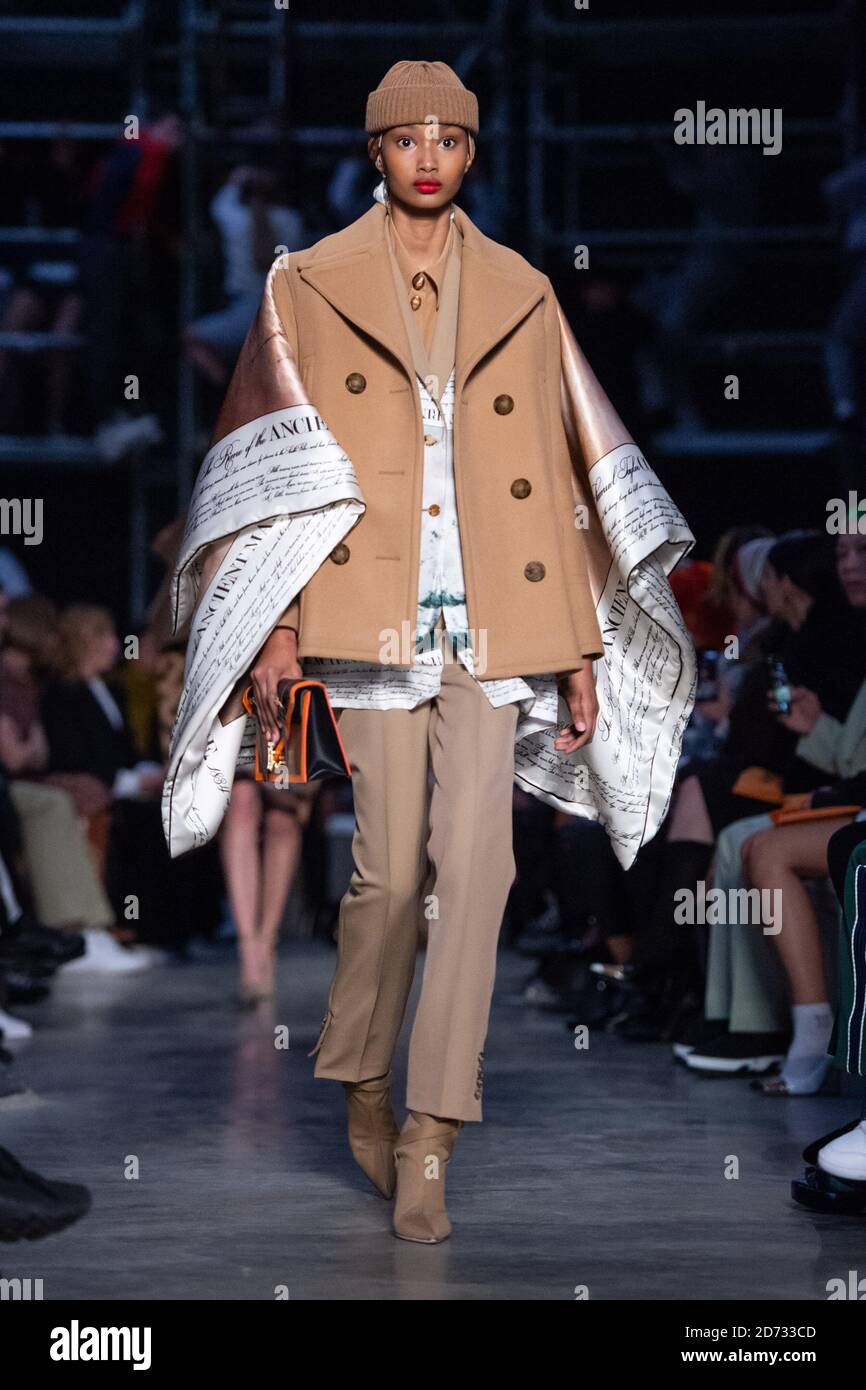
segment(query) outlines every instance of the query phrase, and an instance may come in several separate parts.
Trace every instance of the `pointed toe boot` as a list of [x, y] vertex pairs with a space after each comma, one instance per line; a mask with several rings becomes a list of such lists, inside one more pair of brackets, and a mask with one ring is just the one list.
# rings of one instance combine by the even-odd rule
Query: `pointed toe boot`
[[410, 1110], [398, 1139], [394, 1152], [397, 1182], [393, 1227], [395, 1235], [402, 1239], [431, 1244], [439, 1243], [449, 1237], [452, 1228], [445, 1207], [445, 1171], [464, 1121], [444, 1119]]
[[347, 1098], [348, 1114], [348, 1131], [351, 1150], [356, 1161], [380, 1193], [386, 1198], [391, 1198], [395, 1192], [396, 1179], [394, 1149], [399, 1137], [399, 1132], [390, 1101], [390, 1088], [393, 1076], [390, 1071], [383, 1076], [355, 1083], [343, 1082]]

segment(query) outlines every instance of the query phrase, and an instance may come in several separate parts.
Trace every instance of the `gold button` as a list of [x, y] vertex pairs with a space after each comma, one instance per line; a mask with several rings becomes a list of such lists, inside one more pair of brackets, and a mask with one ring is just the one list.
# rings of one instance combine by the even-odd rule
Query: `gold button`
[[518, 478], [513, 481], [510, 489], [511, 495], [518, 499], [522, 499], [528, 496], [531, 491], [531, 484], [526, 478]]
[[361, 373], [353, 372], [346, 377], [345, 383], [347, 390], [354, 394], [361, 394], [366, 388], [367, 383], [365, 378]]
[[524, 567], [524, 574], [527, 579], [533, 582], [539, 581], [544, 577], [546, 572], [544, 564], [538, 561], [531, 561]]
[[430, 435], [425, 435], [424, 440], [425, 446], [431, 446], [437, 444], [437, 437]]
[[441, 510], [439, 504], [432, 504], [426, 509], [431, 516], [438, 516]]
[[420, 307], [422, 300], [421, 296], [416, 294], [410, 298], [410, 305], [412, 310], [416, 310]]
[[503, 394], [496, 397], [493, 403], [494, 409], [498, 414], [503, 415], [510, 413], [514, 407], [514, 402], [512, 396]]
[[330, 553], [330, 559], [337, 564], [342, 564], [346, 563], [350, 555], [350, 549], [345, 543], [339, 543]]
[[418, 272], [413, 277], [411, 283], [416, 290], [422, 289], [426, 283], [426, 275], [422, 272]]

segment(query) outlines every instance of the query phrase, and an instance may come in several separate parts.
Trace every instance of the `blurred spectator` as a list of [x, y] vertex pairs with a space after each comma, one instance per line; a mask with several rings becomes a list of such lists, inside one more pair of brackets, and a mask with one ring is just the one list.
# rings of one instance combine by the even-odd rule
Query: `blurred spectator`
[[239, 1004], [250, 1008], [273, 996], [275, 956], [285, 906], [301, 859], [303, 835], [322, 785], [318, 781], [289, 788], [258, 783], [247, 769], [238, 769], [232, 788], [230, 802], [218, 838], [225, 880], [238, 939], [240, 974]]
[[0, 589], [7, 599], [27, 596], [32, 593], [32, 587], [25, 570], [18, 560], [13, 551], [6, 547], [0, 547]]
[[[832, 1019], [817, 914], [803, 881], [827, 878], [829, 841], [866, 802], [866, 646], [861, 645], [848, 654], [862, 684], [841, 719], [829, 715], [815, 691], [794, 684], [788, 712], [776, 711], [778, 722], [797, 736], [797, 757], [817, 768], [819, 787], [796, 796], [784, 795], [784, 785], [774, 799], [781, 810], [735, 822], [721, 837], [715, 884], [729, 892], [747, 886], [772, 894], [781, 914], [773, 923], [772, 946], [779, 954], [787, 982], [794, 1034], [784, 1054], [781, 1075], [760, 1087], [770, 1094], [813, 1094], [820, 1089], [831, 1063], [827, 1055]], [[720, 971], [734, 966], [730, 947], [719, 942], [707, 991], [718, 1001], [729, 996], [729, 1013], [737, 1008], [739, 1027], [729, 1037], [685, 1060], [695, 1069], [735, 1061], [743, 1070], [758, 1071], [777, 1041], [762, 1035], [761, 1020], [769, 1017], [777, 1033], [787, 1024], [788, 1001], [779, 999], [772, 974], [764, 965], [757, 942], [752, 950], [752, 971], [744, 967], [735, 985], [717, 977]], [[842, 534], [836, 542], [838, 573], [848, 602], [859, 612], [866, 613], [866, 536]], [[734, 928], [742, 936], [758, 927]], [[748, 999], [733, 998], [734, 988]]]
[[20, 837], [35, 910], [40, 921], [51, 927], [75, 926], [104, 927], [111, 925], [115, 917], [97, 875], [94, 859], [88, 850], [83, 818], [104, 810], [108, 798], [96, 778], [75, 778], [66, 786], [51, 784], [48, 740], [38, 715], [41, 682], [57, 660], [56, 613], [48, 600], [33, 598], [12, 600], [2, 611], [4, 627], [0, 652], [0, 764], [8, 776], [11, 801], [20, 823]]
[[61, 678], [47, 684], [42, 700], [42, 717], [47, 731], [53, 771], [90, 774], [102, 781], [111, 797], [158, 797], [161, 793], [165, 770], [155, 759], [139, 759], [124, 713], [118, 702], [119, 688], [110, 686], [104, 677], [115, 669], [120, 655], [120, 643], [109, 610], [93, 605], [72, 605], [63, 612], [58, 621], [59, 655], [57, 664]]
[[[175, 862], [169, 858], [162, 831], [161, 804], [167, 747], [160, 748], [156, 719], [149, 725], [153, 742], [149, 757], [140, 758], [128, 722], [122, 683], [115, 674], [121, 646], [109, 611], [94, 605], [75, 605], [65, 610], [58, 621], [62, 648], [61, 676], [46, 687], [42, 705], [53, 765], [68, 772], [96, 776], [109, 800], [110, 814], [105, 853], [107, 891], [124, 939], [166, 949], [184, 951], [191, 936], [210, 934], [220, 918], [221, 883], [216, 848]], [[152, 708], [155, 716], [160, 704], [159, 678], [162, 658], [154, 656], [151, 676], [139, 671], [142, 682], [152, 681]], [[176, 708], [176, 692], [171, 691], [171, 718]]]
[[158, 441], [162, 433], [153, 413], [134, 415], [123, 411], [125, 362], [136, 363], [135, 347], [148, 339], [156, 346], [173, 339], [172, 298], [161, 292], [167, 278], [166, 262], [173, 263], [180, 248], [175, 209], [170, 204], [172, 159], [185, 137], [182, 122], [174, 112], [168, 112], [139, 131], [136, 139], [120, 138], [95, 168], [86, 186], [80, 252], [81, 282], [89, 346], [88, 377], [92, 423], [102, 455], [111, 462], [131, 448]]
[[701, 961], [695, 932], [685, 933], [674, 923], [674, 895], [685, 888], [697, 894], [697, 884], [705, 880], [712, 860], [716, 835], [735, 820], [762, 813], [775, 794], [813, 791], [821, 784], [821, 771], [797, 752], [798, 737], [774, 716], [767, 703], [768, 675], [765, 658], [772, 652], [782, 657], [791, 682], [817, 691], [826, 710], [844, 718], [863, 678], [851, 661], [852, 644], [863, 651], [864, 611], [851, 605], [835, 573], [841, 551], [825, 533], [796, 533], [774, 543], [762, 562], [760, 590], [772, 623], [759, 634], [757, 652], [736, 694], [723, 747], [713, 759], [691, 765], [678, 786], [659, 842], [663, 845], [657, 892], [630, 961], [637, 1013], [655, 1015], [661, 1037], [682, 993], [701, 989]]
[[695, 331], [706, 325], [709, 313], [738, 290], [749, 253], [748, 242], [725, 237], [727, 229], [756, 226], [764, 216], [765, 182], [769, 160], [754, 157], [752, 149], [734, 144], [727, 146], [673, 145], [668, 142], [655, 146], [672, 188], [694, 204], [693, 228], [677, 265], [667, 273], [651, 272], [634, 294], [634, 302], [654, 318], [657, 331], [656, 353], [644, 356], [644, 387], [652, 383], [653, 400], [646, 405], [667, 416], [677, 427], [703, 429], [704, 420], [693, 377]]
[[304, 227], [300, 213], [277, 203], [276, 180], [268, 171], [243, 164], [233, 170], [210, 204], [210, 213], [219, 230], [223, 247], [225, 308], [194, 321], [185, 333], [186, 349], [193, 362], [214, 385], [222, 385], [226, 382], [260, 303], [267, 272], [278, 254], [299, 249], [304, 246]]

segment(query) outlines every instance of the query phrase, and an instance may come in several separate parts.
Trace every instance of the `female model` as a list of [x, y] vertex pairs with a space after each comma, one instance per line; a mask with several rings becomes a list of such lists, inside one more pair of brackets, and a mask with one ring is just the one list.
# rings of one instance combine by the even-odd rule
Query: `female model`
[[[355, 809], [354, 872], [340, 908], [337, 965], [317, 1046], [315, 1075], [341, 1080], [347, 1092], [351, 1151], [379, 1190], [395, 1200], [393, 1231], [404, 1239], [436, 1244], [450, 1234], [443, 1175], [463, 1123], [481, 1120], [484, 1052], [501, 920], [514, 874], [511, 785], [515, 779], [549, 804], [604, 821], [625, 865], [661, 822], [694, 689], [694, 657], [665, 576], [693, 539], [591, 374], [562, 318], [550, 281], [515, 253], [484, 236], [453, 201], [474, 159], [478, 101], [445, 63], [399, 62], [367, 100], [368, 153], [384, 180], [371, 210], [347, 228], [275, 263], [196, 486], [175, 579], [175, 622], [196, 611], [164, 800], [164, 826], [173, 855], [204, 842], [224, 814], [235, 766], [248, 758], [249, 738], [237, 699], [251, 678], [264, 730], [277, 737], [276, 683], [302, 674], [325, 681], [351, 766]], [[411, 987], [422, 920], [428, 927], [423, 983], [410, 1041], [405, 1123], [399, 1129], [390, 1104], [391, 1060]], [[592, 662], [603, 658], [603, 735], [593, 740], [599, 707]]]

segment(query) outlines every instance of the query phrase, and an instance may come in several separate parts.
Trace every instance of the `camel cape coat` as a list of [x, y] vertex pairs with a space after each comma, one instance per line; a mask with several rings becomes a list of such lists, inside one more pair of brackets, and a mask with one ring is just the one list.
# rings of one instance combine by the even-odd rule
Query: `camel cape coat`
[[[345, 230], [274, 262], [196, 483], [171, 584], [173, 632], [188, 632], [184, 691], [177, 711], [163, 801], [163, 828], [173, 857], [208, 841], [221, 823], [236, 767], [251, 760], [252, 731], [238, 701], [252, 661], [278, 620], [299, 629], [299, 654], [410, 666], [417, 604], [424, 439], [412, 354], [387, 256], [383, 207], [378, 203]], [[454, 210], [464, 239], [456, 354], [454, 472], [470, 631], [487, 639], [481, 679], [571, 671], [594, 659], [601, 716], [592, 745], [566, 758], [553, 747], [555, 728], [540, 729], [515, 746], [515, 780], [559, 810], [603, 821], [619, 860], [627, 867], [664, 818], [695, 689], [696, 657], [666, 576], [695, 543], [686, 523], [616, 414], [576, 343], [548, 279], [514, 252], [484, 236], [459, 207]]]

